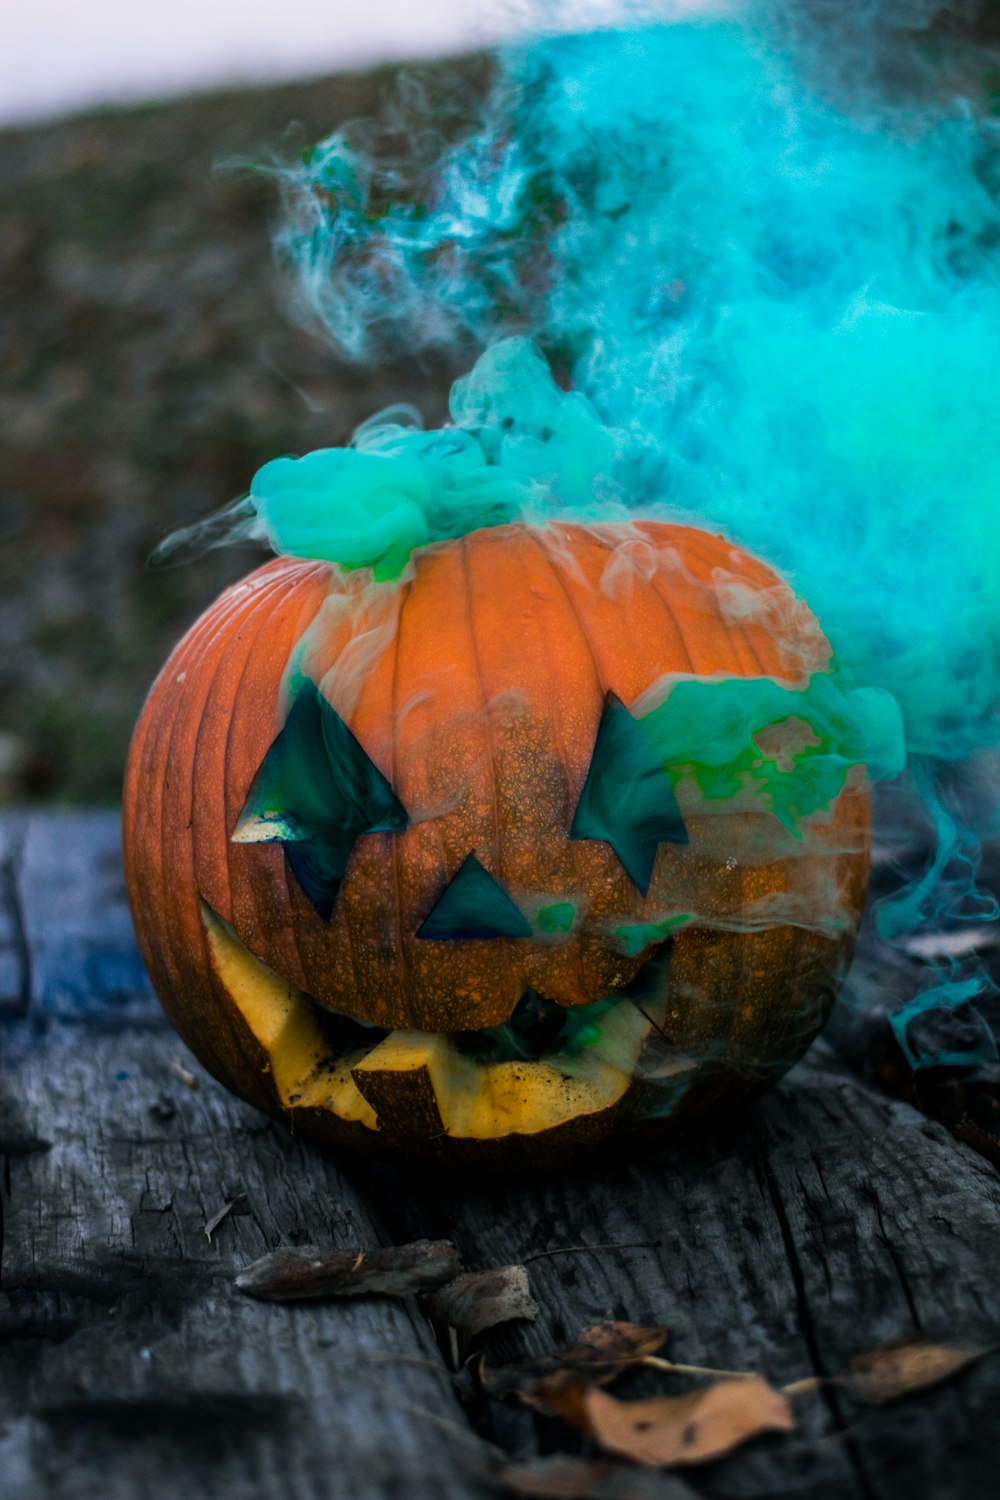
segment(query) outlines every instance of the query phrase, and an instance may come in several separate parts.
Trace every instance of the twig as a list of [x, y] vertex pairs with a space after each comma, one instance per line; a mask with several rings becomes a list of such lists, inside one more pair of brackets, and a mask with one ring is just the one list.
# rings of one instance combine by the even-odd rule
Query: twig
[[347, 1207], [344, 1211], [346, 1221], [348, 1222], [355, 1237], [360, 1251], [365, 1251], [367, 1247], [367, 1241], [364, 1229], [357, 1217], [351, 1208]]
[[235, 1199], [225, 1203], [204, 1225], [204, 1232], [210, 1244], [212, 1240], [212, 1236], [215, 1231], [235, 1206]]
[[545, 1258], [564, 1254], [594, 1252], [601, 1252], [639, 1248], [660, 1248], [661, 1240], [644, 1242], [632, 1242], [591, 1245], [578, 1245], [554, 1248], [520, 1258], [523, 1265], [541, 1258]]
[[185, 1067], [179, 1055], [175, 1055], [171, 1058], [170, 1069], [188, 1089], [194, 1090], [198, 1088], [198, 1078]]
[[794, 1396], [822, 1388], [826, 1382], [826, 1377], [812, 1376], [784, 1385], [781, 1389], [786, 1396]]
[[432, 1370], [451, 1385], [454, 1381], [454, 1374], [446, 1369], [440, 1362], [427, 1358], [385, 1353], [387, 1354], [365, 1354], [357, 1356], [354, 1364], [365, 1365], [408, 1365]]
[[399, 1400], [397, 1389], [375, 1375], [372, 1382], [393, 1397], [395, 1409], [409, 1412], [415, 1415], [460, 1439], [465, 1443], [473, 1446], [480, 1455], [491, 1455], [503, 1461], [507, 1461], [507, 1455], [489, 1440], [481, 1438], [471, 1429], [442, 1417], [422, 1406], [407, 1400]]
[[[753, 1372], [728, 1370], [674, 1362], [658, 1356], [650, 1355], [643, 1358], [643, 1364], [672, 1373], [699, 1375], [726, 1378], [752, 1378]], [[826, 1377], [810, 1376], [780, 1387], [782, 1394], [791, 1397], [821, 1388], [826, 1382]]]
[[698, 1375], [732, 1379], [745, 1379], [754, 1378], [754, 1372], [738, 1371], [673, 1362], [654, 1355], [646, 1355], [640, 1362], [645, 1365], [672, 1373]]
[[672, 1046], [675, 1045], [674, 1040], [667, 1033], [662, 1026], [645, 1010], [641, 1006], [635, 1005], [637, 1010], [666, 1042]]

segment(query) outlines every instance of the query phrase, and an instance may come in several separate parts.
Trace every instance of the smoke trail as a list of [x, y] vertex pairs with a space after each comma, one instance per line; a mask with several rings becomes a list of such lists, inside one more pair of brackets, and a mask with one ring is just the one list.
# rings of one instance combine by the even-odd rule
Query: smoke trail
[[[370, 468], [372, 450], [411, 468], [365, 512], [387, 516], [388, 545], [343, 554], [397, 572], [411, 545], [520, 513], [663, 514], [722, 530], [778, 567], [819, 614], [846, 684], [889, 691], [904, 715], [913, 794], [925, 800], [938, 839], [934, 862], [879, 914], [882, 936], [896, 940], [931, 917], [947, 923], [996, 917], [997, 902], [977, 888], [978, 834], [948, 806], [955, 771], [1000, 743], [1000, 412], [1000, 118], [985, 81], [987, 54], [929, 0], [875, 0], [853, 7], [805, 2], [731, 5], [727, 14], [540, 40], [502, 55], [487, 105], [459, 143], [443, 146], [411, 95], [382, 138], [370, 127], [331, 136], [285, 177], [290, 213], [278, 252], [297, 273], [300, 301], [348, 354], [364, 360], [436, 344], [491, 350], [452, 401], [459, 432], [423, 434], [399, 422], [375, 424], [347, 454], [302, 460], [378, 490], [386, 472]], [[548, 395], [551, 421], [524, 383], [530, 362], [497, 340], [527, 332], [567, 377], [573, 396]], [[255, 482], [257, 525], [282, 546], [273, 499], [291, 473], [272, 465]], [[937, 977], [935, 1006], [964, 1006], [981, 982], [967, 965]], [[386, 150], [401, 129], [419, 144], [404, 162]], [[540, 464], [539, 430], [558, 435]]]
[[1000, 372], [997, 119], [972, 115], [966, 101], [877, 101], [846, 114], [811, 86], [754, 8], [739, 22], [693, 23], [551, 40], [507, 58], [484, 124], [413, 184], [353, 153], [348, 138], [338, 135], [314, 150], [296, 181], [300, 217], [284, 243], [303, 273], [303, 287], [341, 347], [356, 354], [470, 337], [482, 345], [521, 327], [570, 367], [573, 383], [626, 441], [617, 479], [640, 511], [658, 504], [726, 530], [782, 567], [816, 608], [841, 660], [893, 690], [906, 712], [911, 749], [950, 760], [991, 741], [1000, 670], [994, 625], [1000, 530], [991, 524], [1000, 459], [995, 393]]

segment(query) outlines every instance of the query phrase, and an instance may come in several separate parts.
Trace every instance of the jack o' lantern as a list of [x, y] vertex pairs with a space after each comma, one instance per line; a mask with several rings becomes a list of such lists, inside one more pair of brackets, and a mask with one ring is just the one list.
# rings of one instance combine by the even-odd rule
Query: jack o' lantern
[[839, 742], [828, 647], [812, 615], [772, 571], [720, 537], [663, 522], [575, 523], [491, 525], [419, 547], [403, 576], [383, 582], [319, 559], [280, 557], [225, 593], [182, 640], [154, 685], [134, 736], [126, 782], [124, 836], [128, 881], [141, 951], [170, 1018], [205, 1065], [239, 1095], [323, 1141], [459, 1162], [555, 1162], [614, 1133], [638, 1133], [712, 1115], [766, 1087], [800, 1055], [821, 1025], [850, 958], [866, 887], [868, 802], [863, 765]]

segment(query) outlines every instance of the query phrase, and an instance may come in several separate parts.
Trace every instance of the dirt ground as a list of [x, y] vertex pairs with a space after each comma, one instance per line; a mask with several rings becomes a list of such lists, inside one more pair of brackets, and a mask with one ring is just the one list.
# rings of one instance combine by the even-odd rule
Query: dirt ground
[[391, 401], [414, 401], [430, 422], [441, 419], [453, 370], [427, 361], [374, 371], [349, 368], [322, 339], [292, 324], [270, 252], [280, 197], [272, 174], [225, 165], [290, 157], [349, 118], [374, 114], [395, 80], [388, 70], [266, 90], [243, 91], [75, 118], [0, 136], [0, 803], [47, 802], [106, 803], [117, 801], [127, 741], [146, 689], [174, 641], [219, 589], [264, 556], [248, 549], [217, 551], [183, 567], [149, 569], [146, 559], [161, 537], [245, 493], [256, 467], [273, 456], [342, 442], [357, 423]]

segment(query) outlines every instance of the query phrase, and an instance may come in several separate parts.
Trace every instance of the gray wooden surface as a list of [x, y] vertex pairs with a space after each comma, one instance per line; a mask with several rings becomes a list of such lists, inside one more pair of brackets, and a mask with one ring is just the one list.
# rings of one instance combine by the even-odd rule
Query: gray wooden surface
[[[230, 1097], [195, 1064], [162, 1020], [135, 953], [125, 906], [114, 814], [0, 817], [0, 1145], [4, 1244], [0, 1264], [0, 1494], [7, 1500], [167, 1497], [475, 1497], [500, 1493], [493, 1471], [498, 1455], [521, 1457], [574, 1445], [567, 1430], [521, 1409], [484, 1401], [467, 1372], [456, 1382], [416, 1304], [372, 1300], [278, 1307], [242, 1299], [231, 1284], [238, 1269], [279, 1243], [390, 1244], [424, 1235], [454, 1239], [469, 1269], [526, 1261], [541, 1318], [497, 1332], [486, 1345], [492, 1363], [551, 1348], [602, 1317], [667, 1323], [673, 1360], [763, 1372], [780, 1383], [843, 1370], [853, 1354], [909, 1332], [990, 1340], [1000, 1326], [1000, 1178], [991, 1166], [910, 1108], [872, 1093], [820, 1055], [749, 1112], [707, 1136], [577, 1172], [522, 1180], [444, 1179], [321, 1155]], [[691, 1495], [825, 1500], [996, 1494], [1000, 1355], [943, 1385], [888, 1407], [861, 1408], [835, 1387], [796, 1399], [797, 1433], [752, 1445], [727, 1460], [683, 1474]], [[678, 1378], [647, 1371], [620, 1386], [622, 1395], [684, 1389]], [[229, 1201], [235, 1205], [208, 1242], [204, 1224]], [[677, 1481], [665, 1475], [648, 1493], [677, 1496]]]

